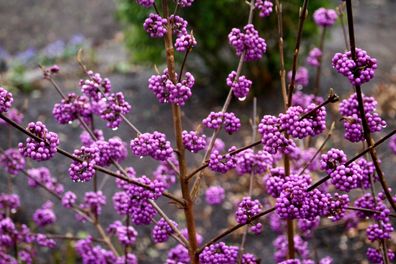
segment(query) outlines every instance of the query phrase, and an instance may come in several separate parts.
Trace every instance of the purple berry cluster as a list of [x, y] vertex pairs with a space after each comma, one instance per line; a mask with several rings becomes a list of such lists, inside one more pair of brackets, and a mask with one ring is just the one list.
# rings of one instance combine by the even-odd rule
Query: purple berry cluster
[[[153, 173], [154, 179], [160, 181], [164, 184], [166, 188], [168, 188], [173, 185], [176, 181], [177, 173], [171, 165], [166, 161], [161, 161], [157, 168], [156, 169]], [[171, 161], [175, 166], [178, 166], [178, 160], [173, 156], [167, 160]]]
[[313, 48], [309, 53], [309, 54], [306, 60], [308, 64], [314, 67], [318, 67], [320, 65], [320, 61], [322, 56], [322, 51], [318, 48]]
[[222, 126], [223, 122], [223, 118], [224, 116], [223, 112], [211, 112], [206, 118], [202, 120], [202, 123], [205, 127], [213, 129], [218, 129]]
[[60, 102], [55, 104], [52, 113], [54, 117], [59, 124], [67, 124], [72, 122], [80, 116], [87, 116], [90, 111], [90, 105], [86, 96], [79, 96], [74, 93], [69, 93], [67, 97]]
[[[237, 160], [234, 154], [233, 156], [229, 154], [224, 155], [220, 154], [217, 150], [213, 150], [210, 156], [208, 166], [210, 169], [216, 172], [223, 174], [230, 170], [235, 168]], [[236, 150], [236, 146], [232, 146], [228, 151], [229, 152]]]
[[195, 80], [192, 74], [188, 72], [185, 73], [185, 78], [179, 82], [175, 84], [170, 80], [167, 69], [165, 69], [162, 75], [152, 75], [149, 79], [148, 87], [154, 94], [160, 103], [169, 103], [176, 104], [180, 106], [184, 105], [189, 98], [190, 98], [192, 94], [191, 90], [195, 84]]
[[188, 34], [187, 29], [188, 23], [186, 20], [179, 16], [175, 15], [171, 15], [169, 18], [170, 23], [172, 27], [172, 31], [176, 36], [180, 37], [180, 36]]
[[272, 166], [273, 162], [273, 158], [271, 154], [263, 150], [256, 153], [251, 149], [246, 150], [241, 152], [236, 155], [237, 161], [236, 171], [241, 175], [246, 173], [250, 173], [261, 174], [265, 172]]
[[[80, 140], [83, 146], [89, 147], [90, 146], [94, 143], [94, 141], [91, 136], [87, 131], [83, 131], [80, 136]], [[98, 129], [95, 129], [93, 132], [97, 140], [103, 140], [105, 139], [103, 133], [103, 131]]]
[[123, 93], [119, 92], [115, 93], [113, 93], [108, 96], [105, 107], [102, 108], [100, 112], [100, 117], [105, 120], [107, 121], [107, 127], [115, 129], [119, 126], [122, 120], [121, 114], [122, 115], [124, 115], [130, 112], [131, 108], [130, 104], [127, 102], [125, 100]]
[[245, 76], [239, 76], [237, 80], [236, 79], [237, 72], [233, 71], [227, 76], [226, 83], [232, 90], [234, 95], [240, 99], [240, 100], [244, 100], [248, 94], [250, 89], [252, 85], [252, 81], [248, 80]]
[[[213, 244], [207, 247], [206, 246], [199, 256], [199, 260], [201, 264], [211, 264], [215, 263], [220, 264], [224, 264], [237, 263], [238, 259], [238, 255], [239, 249], [235, 246], [229, 246], [222, 242], [218, 242], [220, 243]], [[257, 259], [251, 254], [247, 253], [242, 256], [241, 264], [257, 263]]]
[[185, 8], [185, 7], [189, 7], [193, 4], [194, 0], [177, 0], [177, 4], [182, 7]]
[[150, 13], [148, 18], [145, 20], [144, 25], [143, 24], [145, 30], [149, 35], [152, 38], [161, 38], [166, 34], [167, 30], [167, 19], [162, 17], [159, 15], [152, 13]]
[[266, 17], [270, 15], [272, 13], [273, 9], [273, 3], [269, 0], [256, 0], [255, 3], [255, 8], [256, 8], [260, 11], [259, 14], [260, 17]]
[[165, 134], [156, 131], [152, 133], [148, 133], [140, 134], [136, 139], [131, 140], [130, 144], [132, 151], [134, 155], [142, 157], [147, 156], [151, 156], [153, 159], [163, 161], [171, 157], [173, 153], [173, 150], [170, 142], [166, 140]]
[[202, 123], [205, 127], [213, 129], [218, 129], [222, 127], [223, 126], [225, 131], [230, 135], [238, 131], [241, 126], [240, 120], [234, 113], [230, 112], [212, 112], [204, 119], [203, 119]]
[[396, 136], [392, 136], [394, 137], [391, 137], [389, 144], [389, 146], [392, 152], [396, 155]]
[[279, 116], [280, 128], [288, 134], [294, 138], [302, 139], [308, 136], [314, 136], [318, 135], [324, 131], [326, 127], [326, 111], [324, 107], [320, 108], [306, 118], [302, 119], [301, 120], [301, 116], [310, 111], [316, 108], [316, 104], [310, 104], [305, 111], [299, 106], [295, 106], [289, 107], [285, 114], [281, 113]]
[[194, 47], [197, 45], [197, 42], [193, 34], [183, 34], [176, 38], [175, 43], [175, 49], [180, 52], [185, 52]]
[[[299, 67], [296, 72], [295, 79], [295, 83], [296, 85], [300, 85], [304, 87], [308, 85], [309, 81], [309, 75], [308, 70], [304, 67]], [[287, 75], [289, 82], [291, 81], [292, 77], [292, 71], [289, 71]]]
[[378, 67], [376, 59], [369, 56], [366, 51], [356, 47], [356, 60], [353, 60], [351, 50], [344, 53], [336, 53], [333, 58], [332, 63], [333, 68], [338, 72], [348, 78], [352, 85], [360, 85], [369, 81], [374, 77], [375, 71]]
[[82, 162], [76, 160], [72, 162], [70, 166], [68, 171], [72, 181], [77, 182], [85, 182], [91, 180], [95, 174], [95, 170], [94, 166], [100, 161], [99, 150], [98, 148], [93, 146], [89, 147], [82, 146], [81, 148], [74, 151], [74, 156], [82, 160]]
[[25, 143], [19, 143], [18, 146], [20, 152], [24, 157], [28, 157], [34, 160], [39, 161], [45, 161], [51, 159], [57, 151], [57, 146], [58, 148], [60, 142], [57, 134], [53, 132], [50, 132], [42, 122], [38, 121], [37, 123], [32, 122], [28, 124], [26, 130], [43, 140], [39, 141], [33, 138], [27, 138]]
[[[152, 232], [152, 237], [155, 243], [160, 243], [165, 242], [169, 239], [170, 235], [174, 233], [174, 231], [170, 225], [168, 224], [164, 218], [161, 218], [156, 224], [153, 229]], [[173, 225], [177, 228], [177, 223], [171, 220]]]
[[153, 6], [153, 5], [155, 2], [155, 0], [136, 0], [137, 3], [142, 6], [146, 8], [148, 8], [152, 6]]
[[161, 180], [151, 180], [145, 176], [141, 176], [143, 177], [135, 178], [134, 180], [149, 187], [149, 189], [133, 184], [126, 185], [122, 188], [126, 189], [122, 192], [115, 193], [113, 197], [113, 201], [114, 207], [117, 213], [121, 215], [125, 215], [129, 214], [133, 223], [137, 225], [147, 225], [151, 223], [152, 219], [157, 213], [153, 206], [149, 202], [148, 200], [151, 199], [155, 200], [159, 198], [165, 190], [166, 184]]
[[189, 131], [184, 130], [182, 133], [182, 137], [183, 143], [186, 149], [191, 152], [195, 153], [205, 148], [206, 146], [206, 135], [202, 135], [200, 136], [197, 132], [193, 131], [187, 132]]
[[225, 193], [224, 189], [220, 186], [212, 186], [208, 188], [207, 189], [205, 193], [205, 198], [206, 202], [210, 205], [218, 205], [222, 203], [225, 197]]
[[324, 101], [322, 97], [319, 97], [312, 94], [308, 94], [304, 93], [301, 91], [296, 91], [293, 96], [292, 101], [292, 106], [300, 106], [304, 109], [308, 107], [310, 105], [314, 103], [314, 104], [319, 105]]
[[[340, 114], [343, 116], [343, 123], [345, 130], [345, 138], [352, 142], [358, 142], [364, 140], [364, 136], [361, 116], [358, 107], [358, 103], [357, 98], [355, 93], [347, 99], [342, 100], [339, 107]], [[368, 97], [363, 94], [363, 103], [367, 122], [371, 133], [379, 132], [387, 125], [386, 123], [375, 110], [377, 103], [373, 97]]]
[[363, 158], [361, 158], [356, 161], [356, 162], [360, 167], [362, 171], [362, 178], [360, 183], [359, 184], [359, 188], [368, 189], [371, 187], [371, 179], [374, 183], [377, 179], [375, 176], [375, 167], [373, 162], [370, 162]]
[[[21, 124], [23, 120], [24, 115], [16, 109], [14, 108], [10, 108], [6, 114], [3, 114], [13, 121], [18, 124]], [[2, 119], [0, 119], [0, 125], [6, 125], [7, 123]]]
[[[123, 258], [117, 259], [117, 258], [112, 251], [108, 250], [105, 249], [98, 245], [94, 247], [92, 235], [91, 237], [90, 234], [87, 238], [77, 241], [74, 246], [76, 251], [80, 256], [82, 260], [82, 263], [120, 263], [119, 261]], [[136, 262], [136, 258], [132, 257], [131, 259], [135, 259]], [[125, 263], [125, 260], [121, 263]], [[126, 258], [129, 259], [129, 257]], [[130, 262], [133, 263], [135, 262]]]
[[[305, 170], [309, 170], [311, 172], [317, 171], [320, 167], [320, 163], [319, 159], [316, 155], [317, 149], [313, 148], [302, 149], [298, 147], [294, 149], [294, 151], [290, 154], [290, 158], [292, 162], [293, 168], [294, 170], [299, 171], [305, 168]], [[308, 167], [305, 166], [308, 165]]]
[[[20, 206], [20, 199], [18, 195], [14, 194], [0, 194], [0, 209], [4, 212], [7, 208], [11, 213], [15, 213]], [[2, 215], [1, 217], [3, 217]]]
[[159, 198], [165, 190], [165, 187], [163, 182], [158, 180], [152, 180], [145, 176], [143, 176], [134, 179], [138, 182], [146, 185], [150, 187], [152, 189], [147, 189], [143, 187], [133, 184], [128, 185], [126, 191], [130, 196], [129, 198], [132, 203], [139, 203], [139, 202], [144, 200], [153, 199], [155, 200]]
[[[288, 240], [286, 236], [285, 235], [281, 235], [277, 237], [273, 243], [275, 250], [274, 258], [277, 263], [287, 263], [291, 264], [292, 263], [296, 263], [300, 264], [301, 262], [298, 260], [293, 260], [295, 259], [289, 260], [292, 262], [284, 262], [287, 258], [288, 254]], [[308, 244], [305, 240], [300, 237], [302, 236], [295, 235], [293, 241], [294, 239], [294, 244], [295, 250], [298, 256], [299, 256], [304, 260], [308, 260], [309, 258], [309, 251]]]
[[87, 74], [89, 78], [84, 80], [80, 80], [79, 84], [82, 92], [84, 94], [89, 98], [97, 102], [104, 98], [104, 96], [108, 95], [110, 92], [112, 88], [110, 80], [107, 78], [102, 78], [102, 77], [99, 73], [95, 73], [92, 71], [88, 71]]
[[106, 231], [112, 235], [116, 235], [121, 244], [125, 246], [132, 246], [136, 241], [138, 234], [138, 232], [131, 226], [125, 226], [120, 222], [122, 221], [116, 221], [108, 227]]
[[[251, 197], [244, 197], [240, 203], [239, 203], [236, 211], [235, 216], [236, 221], [240, 224], [245, 224], [249, 222], [252, 218], [260, 213], [261, 213], [263, 207], [259, 200], [254, 200], [253, 201]], [[256, 234], [260, 234], [262, 231], [262, 224], [260, 223], [254, 223], [250, 228], [250, 230]]]
[[13, 102], [13, 98], [12, 94], [5, 89], [6, 88], [0, 87], [0, 113], [3, 113], [8, 111], [11, 107]]
[[229, 43], [236, 51], [237, 56], [242, 56], [240, 55], [245, 54], [244, 61], [253, 61], [261, 59], [263, 55], [266, 51], [267, 46], [265, 40], [259, 36], [259, 32], [255, 29], [253, 24], [249, 24], [244, 27], [243, 32], [240, 29], [234, 28], [232, 30], [228, 35]]
[[75, 206], [77, 200], [77, 196], [73, 192], [69, 191], [63, 195], [61, 202], [63, 206], [63, 207], [67, 208], [71, 208]]
[[26, 163], [24, 158], [21, 154], [18, 149], [11, 148], [6, 150], [5, 150], [3, 154], [0, 154], [0, 164], [2, 165], [6, 172], [12, 175], [17, 175], [20, 171], [24, 169]]
[[327, 9], [322, 7], [322, 8], [317, 9], [314, 13], [313, 16], [315, 22], [318, 26], [327, 27], [331, 26], [336, 22], [337, 18], [337, 14], [335, 10], [331, 9]]
[[279, 118], [269, 115], [264, 115], [258, 127], [258, 130], [262, 137], [261, 141], [264, 146], [264, 150], [271, 154], [275, 154], [279, 151], [286, 154], [290, 154], [296, 146], [293, 140], [286, 138], [280, 131], [280, 127], [281, 123]]
[[89, 210], [89, 212], [90, 212], [96, 216], [101, 214], [102, 210], [102, 208], [106, 203], [106, 196], [101, 192], [103, 191], [99, 191], [97, 192], [87, 192], [85, 193], [83, 203], [79, 206], [83, 209]]
[[60, 183], [59, 183], [57, 179], [51, 175], [50, 171], [45, 167], [38, 167], [40, 168], [35, 168], [27, 170], [28, 178], [28, 183], [29, 187], [34, 188], [41, 187], [39, 186], [44, 186], [49, 190], [59, 195], [61, 195], [64, 191], [64, 186]]
[[33, 215], [33, 219], [36, 224], [41, 227], [47, 226], [47, 225], [55, 223], [56, 219], [56, 216], [53, 210], [53, 208], [54, 204], [50, 201], [47, 201], [47, 202], [43, 204], [41, 208], [37, 209]]
[[182, 245], [180, 244], [176, 246], [169, 251], [167, 257], [166, 264], [188, 264], [190, 263], [190, 259], [188, 249], [187, 249]]
[[307, 188], [309, 183], [305, 177], [305, 179], [298, 176], [291, 175], [286, 179], [281, 188], [281, 191], [276, 201], [276, 213], [283, 219], [306, 219], [312, 221], [318, 216], [326, 216], [331, 218], [334, 220], [340, 220], [345, 214], [346, 206], [348, 205], [349, 201], [348, 195], [340, 195], [335, 193], [333, 198], [329, 193], [323, 193], [317, 189], [307, 192]]
[[347, 162], [347, 157], [345, 153], [341, 150], [333, 148], [326, 153], [321, 155], [320, 165], [320, 169], [325, 171], [329, 174], [333, 172], [338, 166], [343, 165]]
[[127, 150], [126, 143], [121, 140], [121, 139], [117, 137], [114, 137], [109, 139], [109, 141], [101, 140], [96, 141], [89, 146], [92, 148], [97, 148], [99, 153], [99, 159], [97, 163], [97, 165], [102, 166], [108, 166], [112, 164], [114, 162], [120, 162], [124, 160], [127, 156]]
[[[233, 263], [237, 263], [238, 259], [235, 255], [236, 253], [238, 256], [238, 247], [234, 246], [228, 246], [221, 242], [213, 245], [215, 246], [211, 249], [211, 246], [204, 249], [204, 250], [200, 255], [200, 260], [202, 264], [218, 263], [220, 264]], [[241, 263], [243, 264], [258, 263], [259, 260], [252, 254], [248, 253], [242, 255]], [[201, 257], [202, 254], [202, 259]]]
[[362, 175], [362, 171], [361, 167], [357, 164], [353, 163], [347, 166], [343, 165], [338, 165], [334, 171], [330, 173], [331, 181], [332, 184], [338, 189], [343, 191], [348, 192], [353, 189], [358, 188], [363, 177]]
[[380, 222], [379, 224], [375, 223], [368, 226], [366, 230], [367, 237], [371, 242], [390, 239], [391, 235], [391, 234], [394, 230], [394, 229], [391, 223], [387, 222]]
[[[379, 249], [371, 248], [371, 247], [367, 249], [367, 254], [366, 252], [367, 258], [371, 263], [379, 264], [383, 264], [383, 256]], [[389, 248], [387, 254], [390, 261], [394, 261], [395, 259], [395, 253], [391, 250]]]

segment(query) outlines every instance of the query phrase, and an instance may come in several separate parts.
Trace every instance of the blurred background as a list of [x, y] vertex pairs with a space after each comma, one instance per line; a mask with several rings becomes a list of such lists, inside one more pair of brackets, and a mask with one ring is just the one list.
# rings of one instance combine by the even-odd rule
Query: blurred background
[[[12, 1], [0, 0], [0, 84], [16, 92], [16, 104], [25, 115], [24, 124], [36, 120], [46, 121], [50, 130], [60, 133], [64, 148], [71, 151], [78, 146], [80, 130], [76, 124], [59, 127], [51, 116], [53, 104], [61, 100], [55, 90], [43, 79], [38, 65], [60, 64], [62, 70], [57, 79], [66, 92], [78, 90], [78, 80], [84, 76], [75, 59], [76, 53], [80, 48], [84, 48], [84, 58], [88, 68], [110, 78], [114, 90], [124, 92], [133, 110], [127, 117], [143, 131], [162, 130], [172, 138], [172, 127], [164, 124], [163, 120], [171, 120], [169, 105], [159, 105], [147, 86], [147, 80], [154, 72], [154, 64], [162, 71], [164, 64], [163, 41], [150, 39], [141, 26], [149, 11], [136, 5], [135, 0], [18, 0]], [[210, 110], [219, 110], [228, 91], [225, 80], [230, 71], [237, 67], [237, 59], [228, 44], [227, 36], [232, 27], [242, 27], [247, 19], [248, 7], [243, 0], [197, 0], [192, 8], [182, 10], [181, 15], [187, 19], [198, 41], [198, 45], [187, 63], [187, 70], [194, 74], [198, 82], [193, 91], [194, 95], [184, 109], [186, 129], [194, 129]], [[395, 127], [396, 107], [396, 28], [396, 1], [392, 0], [354, 0], [357, 46], [367, 50], [371, 56], [377, 58], [379, 66], [375, 79], [364, 87], [364, 93], [378, 97], [380, 113], [388, 123], [388, 128], [384, 133]], [[232, 102], [231, 109], [241, 118], [244, 128], [235, 136], [222, 135], [227, 145], [234, 144], [240, 146], [249, 141], [251, 130], [249, 123], [253, 96], [258, 97], [259, 115], [277, 113], [282, 109], [278, 74], [279, 70], [278, 37], [274, 12], [268, 19], [255, 18], [255, 26], [268, 43], [268, 52], [260, 63], [248, 63], [242, 73], [254, 81], [253, 90], [244, 102]], [[319, 256], [329, 255], [336, 259], [336, 263], [364, 263], [365, 244], [359, 229], [349, 233], [343, 233], [343, 225], [332, 225], [315, 232], [313, 246]], [[234, 204], [246, 190], [247, 180], [229, 174], [226, 189], [232, 190], [221, 208], [209, 208], [198, 199], [200, 231], [207, 240], [215, 231], [233, 223], [233, 213]], [[349, 82], [332, 70], [330, 62], [334, 53], [343, 51], [345, 47], [341, 26], [339, 22], [327, 33], [320, 95], [325, 96], [331, 87], [344, 99], [352, 92]], [[316, 0], [309, 3], [309, 13], [304, 30], [299, 63], [305, 66], [305, 58], [310, 49], [319, 45], [320, 31], [313, 22], [312, 13], [321, 6], [336, 8], [340, 1], [333, 0]], [[290, 69], [297, 28], [298, 10], [301, 1], [284, 1], [284, 22], [286, 69]], [[141, 235], [135, 249], [141, 263], [163, 263], [169, 245], [154, 245], [149, 236]], [[36, 191], [25, 192], [26, 179], [17, 176], [15, 182], [22, 199], [22, 210], [18, 217], [30, 221], [32, 212], [44, 202], [46, 198], [38, 198]], [[263, 259], [263, 263], [272, 263], [272, 242], [276, 235], [266, 230], [260, 239], [249, 235], [246, 249]], [[92, 185], [71, 183], [67, 174], [68, 163], [58, 156], [53, 161], [45, 164], [60, 181], [80, 194], [90, 189]], [[90, 227], [75, 222], [73, 214], [58, 208], [59, 225], [51, 231], [60, 233], [69, 232], [83, 234], [83, 230]], [[43, 263], [75, 263], [76, 259], [68, 244], [56, 252], [50, 252], [43, 257]], [[384, 169], [392, 186], [396, 187], [394, 169], [395, 159], [385, 144], [380, 151]], [[139, 161], [131, 156], [124, 165], [134, 167], [138, 173], [150, 175], [157, 164], [148, 160]], [[115, 220], [110, 197], [116, 187], [109, 181], [104, 191], [108, 196], [108, 204], [102, 219], [105, 225]], [[3, 125], [0, 129], [2, 147], [15, 146], [20, 138]], [[127, 142], [133, 137], [126, 127], [122, 126], [118, 131], [105, 130], [105, 136], [117, 135]], [[331, 144], [335, 146], [344, 146], [342, 125], [337, 123], [337, 132]], [[348, 153], [357, 153], [361, 146], [348, 145]], [[139, 228], [139, 234], [150, 234], [150, 227]], [[238, 243], [240, 233], [226, 241]], [[182, 219], [182, 212], [173, 213], [175, 219]], [[190, 158], [190, 166], [196, 165], [198, 159]], [[311, 84], [316, 72], [310, 67]], [[311, 92], [313, 85], [308, 85], [303, 92]], [[0, 190], [6, 190], [5, 183], [1, 181]], [[31, 163], [32, 168], [44, 165]], [[68, 256], [66, 260], [61, 257], [64, 252]]]

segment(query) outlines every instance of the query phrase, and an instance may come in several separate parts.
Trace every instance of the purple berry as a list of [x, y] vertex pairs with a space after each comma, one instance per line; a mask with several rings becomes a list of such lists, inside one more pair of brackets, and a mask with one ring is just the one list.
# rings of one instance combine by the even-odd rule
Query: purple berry
[[3, 113], [8, 111], [11, 107], [13, 102], [13, 98], [12, 94], [5, 89], [6, 88], [0, 87], [0, 113]]
[[331, 26], [336, 22], [337, 18], [337, 14], [335, 10], [330, 9], [326, 9], [322, 7], [322, 8], [317, 9], [314, 13], [313, 16], [315, 22], [318, 26], [327, 27]]
[[360, 85], [367, 82], [371, 80], [374, 76], [375, 71], [378, 67], [376, 59], [369, 56], [366, 51], [356, 47], [356, 63], [352, 58], [352, 54], [350, 50], [344, 53], [336, 53], [332, 60], [332, 65], [334, 69], [341, 74], [348, 78], [352, 85]]
[[256, 8], [260, 11], [259, 14], [260, 17], [266, 17], [270, 15], [272, 13], [273, 9], [273, 4], [271, 1], [267, 0], [256, 0], [255, 5]]
[[199, 151], [205, 148], [206, 146], [206, 137], [205, 135], [199, 136], [197, 132], [193, 131], [187, 132], [185, 129], [182, 133], [182, 137], [183, 143], [186, 149], [194, 153]]
[[210, 205], [218, 205], [222, 203], [225, 197], [225, 193], [224, 189], [220, 186], [212, 186], [208, 188], [207, 189], [205, 193], [205, 198], [206, 202]]
[[6, 150], [5, 150], [3, 154], [0, 154], [0, 164], [2, 165], [6, 172], [12, 175], [16, 175], [22, 170], [25, 168], [25, 163], [26, 163], [24, 158], [18, 150], [18, 149], [11, 148]]
[[33, 123], [34, 122], [29, 123], [26, 129], [31, 133], [42, 139], [44, 141], [38, 141], [32, 138], [27, 138], [25, 143], [19, 143], [18, 147], [20, 152], [24, 157], [28, 157], [34, 160], [39, 161], [45, 161], [51, 159], [57, 151], [57, 147], [59, 146], [59, 138], [57, 134], [53, 132], [48, 131], [46, 127], [42, 122], [38, 121], [39, 122]]
[[166, 34], [167, 30], [167, 19], [163, 18], [159, 15], [152, 13], [150, 13], [149, 17], [145, 20], [144, 24], [144, 28], [151, 38], [161, 38]]
[[322, 51], [318, 48], [313, 48], [309, 53], [309, 54], [306, 60], [308, 64], [314, 67], [318, 67], [320, 64], [320, 63], [322, 56]]

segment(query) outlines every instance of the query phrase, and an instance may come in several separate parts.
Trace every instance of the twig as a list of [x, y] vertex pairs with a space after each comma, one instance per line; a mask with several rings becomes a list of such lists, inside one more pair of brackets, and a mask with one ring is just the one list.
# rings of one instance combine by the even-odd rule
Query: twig
[[[190, 193], [188, 182], [184, 181], [187, 174], [187, 168], [185, 156], [185, 150], [182, 138], [182, 128], [181, 111], [179, 106], [175, 104], [172, 104], [172, 115], [177, 147], [177, 155], [179, 163], [179, 176], [182, 195], [185, 202], [185, 205], [183, 209], [185, 214], [188, 237], [189, 253], [192, 264], [199, 264], [198, 256], [195, 253], [198, 246], [196, 238], [196, 231], [194, 214], [193, 209], [193, 204]], [[175, 69], [175, 61], [172, 34], [172, 28], [169, 22], [167, 25], [167, 32], [164, 37], [164, 42], [166, 53], [166, 60], [169, 77], [175, 85], [177, 81]], [[162, 0], [163, 16], [169, 20], [169, 13], [168, 0]]]
[[283, 10], [282, 5], [281, 5], [279, 0], [276, 0], [275, 5], [275, 9], [277, 14], [279, 41], [280, 64], [280, 70], [279, 74], [280, 74], [281, 87], [282, 97], [284, 102], [284, 106], [288, 106], [288, 99], [286, 83], [286, 75], [284, 59], [284, 49], [283, 28]]
[[[253, 99], [253, 113], [251, 122], [252, 130], [252, 142], [255, 142], [256, 138], [257, 130], [257, 99], [255, 96]], [[242, 237], [241, 244], [239, 248], [238, 261], [239, 264], [241, 264], [242, 258], [244, 252], [244, 248], [247, 236], [248, 231], [248, 227], [245, 227], [245, 229]], [[252, 197], [253, 186], [253, 182], [255, 174], [255, 169], [253, 165], [249, 178], [249, 182], [248, 197]]]
[[333, 122], [325, 139], [321, 145], [313, 156], [305, 165], [299, 174], [300, 175], [302, 175], [308, 167], [309, 167], [325, 146], [330, 138], [331, 138], [333, 131], [335, 127], [335, 122]]
[[173, 230], [176, 234], [176, 238], [178, 242], [182, 244], [188, 249], [189, 247], [189, 243], [186, 238], [182, 235], [179, 229], [174, 225], [170, 219], [160, 207], [154, 201], [150, 199], [149, 202], [160, 215], [167, 223]]
[[345, 6], [345, 2], [341, 2], [339, 6], [336, 9], [337, 12], [340, 20], [342, 31], [343, 31], [343, 35], [345, 43], [346, 50], [350, 50], [349, 49], [348, 39], [345, 27], [344, 18], [344, 10], [343, 10]]
[[300, 8], [299, 13], [299, 21], [297, 37], [294, 53], [293, 59], [292, 72], [291, 80], [289, 85], [288, 96], [288, 106], [290, 106], [292, 102], [292, 95], [294, 90], [296, 74], [297, 67], [297, 63], [299, 52], [302, 35], [302, 32], [305, 19], [307, 15], [307, 12], [308, 0], [304, 0], [302, 8]]
[[234, 232], [244, 226], [249, 224], [257, 219], [270, 213], [274, 211], [275, 211], [275, 207], [273, 207], [271, 208], [266, 210], [258, 214], [253, 217], [249, 218], [249, 220], [244, 224], [238, 224], [231, 227], [222, 232], [203, 245], [200, 249], [197, 250], [197, 254], [201, 253], [204, 248], [209, 246], [214, 243], [226, 236]]
[[[367, 153], [374, 149], [384, 142], [395, 134], [396, 134], [396, 129], [394, 129], [394, 130], [376, 142], [376, 143], [369, 147], [364, 150], [346, 162], [345, 165], [346, 166], [350, 165], [351, 163], [355, 161], [359, 158], [363, 156]], [[325, 182], [330, 179], [330, 176], [328, 175], [324, 177], [310, 186], [309, 186], [307, 190], [310, 191], [311, 191], [319, 186]]]

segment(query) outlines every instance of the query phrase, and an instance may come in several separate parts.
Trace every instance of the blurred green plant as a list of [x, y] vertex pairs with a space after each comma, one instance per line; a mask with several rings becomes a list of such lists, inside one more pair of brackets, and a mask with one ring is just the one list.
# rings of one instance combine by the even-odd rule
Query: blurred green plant
[[[209, 84], [224, 87], [226, 75], [236, 66], [237, 58], [228, 44], [228, 34], [233, 27], [243, 28], [247, 20], [246, 14], [249, 7], [244, 0], [221, 0], [209, 1], [197, 1], [192, 7], [184, 9], [178, 9], [178, 14], [186, 18], [189, 23], [189, 30], [193, 30], [198, 43], [197, 47], [193, 51], [193, 66], [190, 60], [189, 68], [194, 67], [194, 74], [203, 75], [207, 78], [198, 78], [202, 85]], [[144, 30], [142, 25], [145, 19], [151, 11], [138, 6], [135, 0], [117, 0], [117, 17], [123, 24], [126, 46], [130, 53], [132, 63], [151, 65], [163, 62], [165, 55], [163, 49], [163, 44], [161, 40], [152, 40]], [[260, 33], [266, 40], [268, 47], [266, 58], [258, 63], [249, 63], [247, 75], [256, 82], [255, 88], [273, 86], [273, 80], [278, 80], [279, 64], [277, 19], [275, 11], [268, 18], [255, 17], [255, 24]], [[286, 69], [290, 69], [297, 30], [300, 1], [283, 1], [283, 16]], [[308, 17], [304, 27], [303, 37], [304, 43], [301, 51], [303, 56], [319, 39], [318, 29], [312, 19], [312, 13], [321, 6], [328, 6], [331, 1], [325, 0], [310, 1]], [[301, 64], [303, 59], [302, 55], [300, 59]]]

